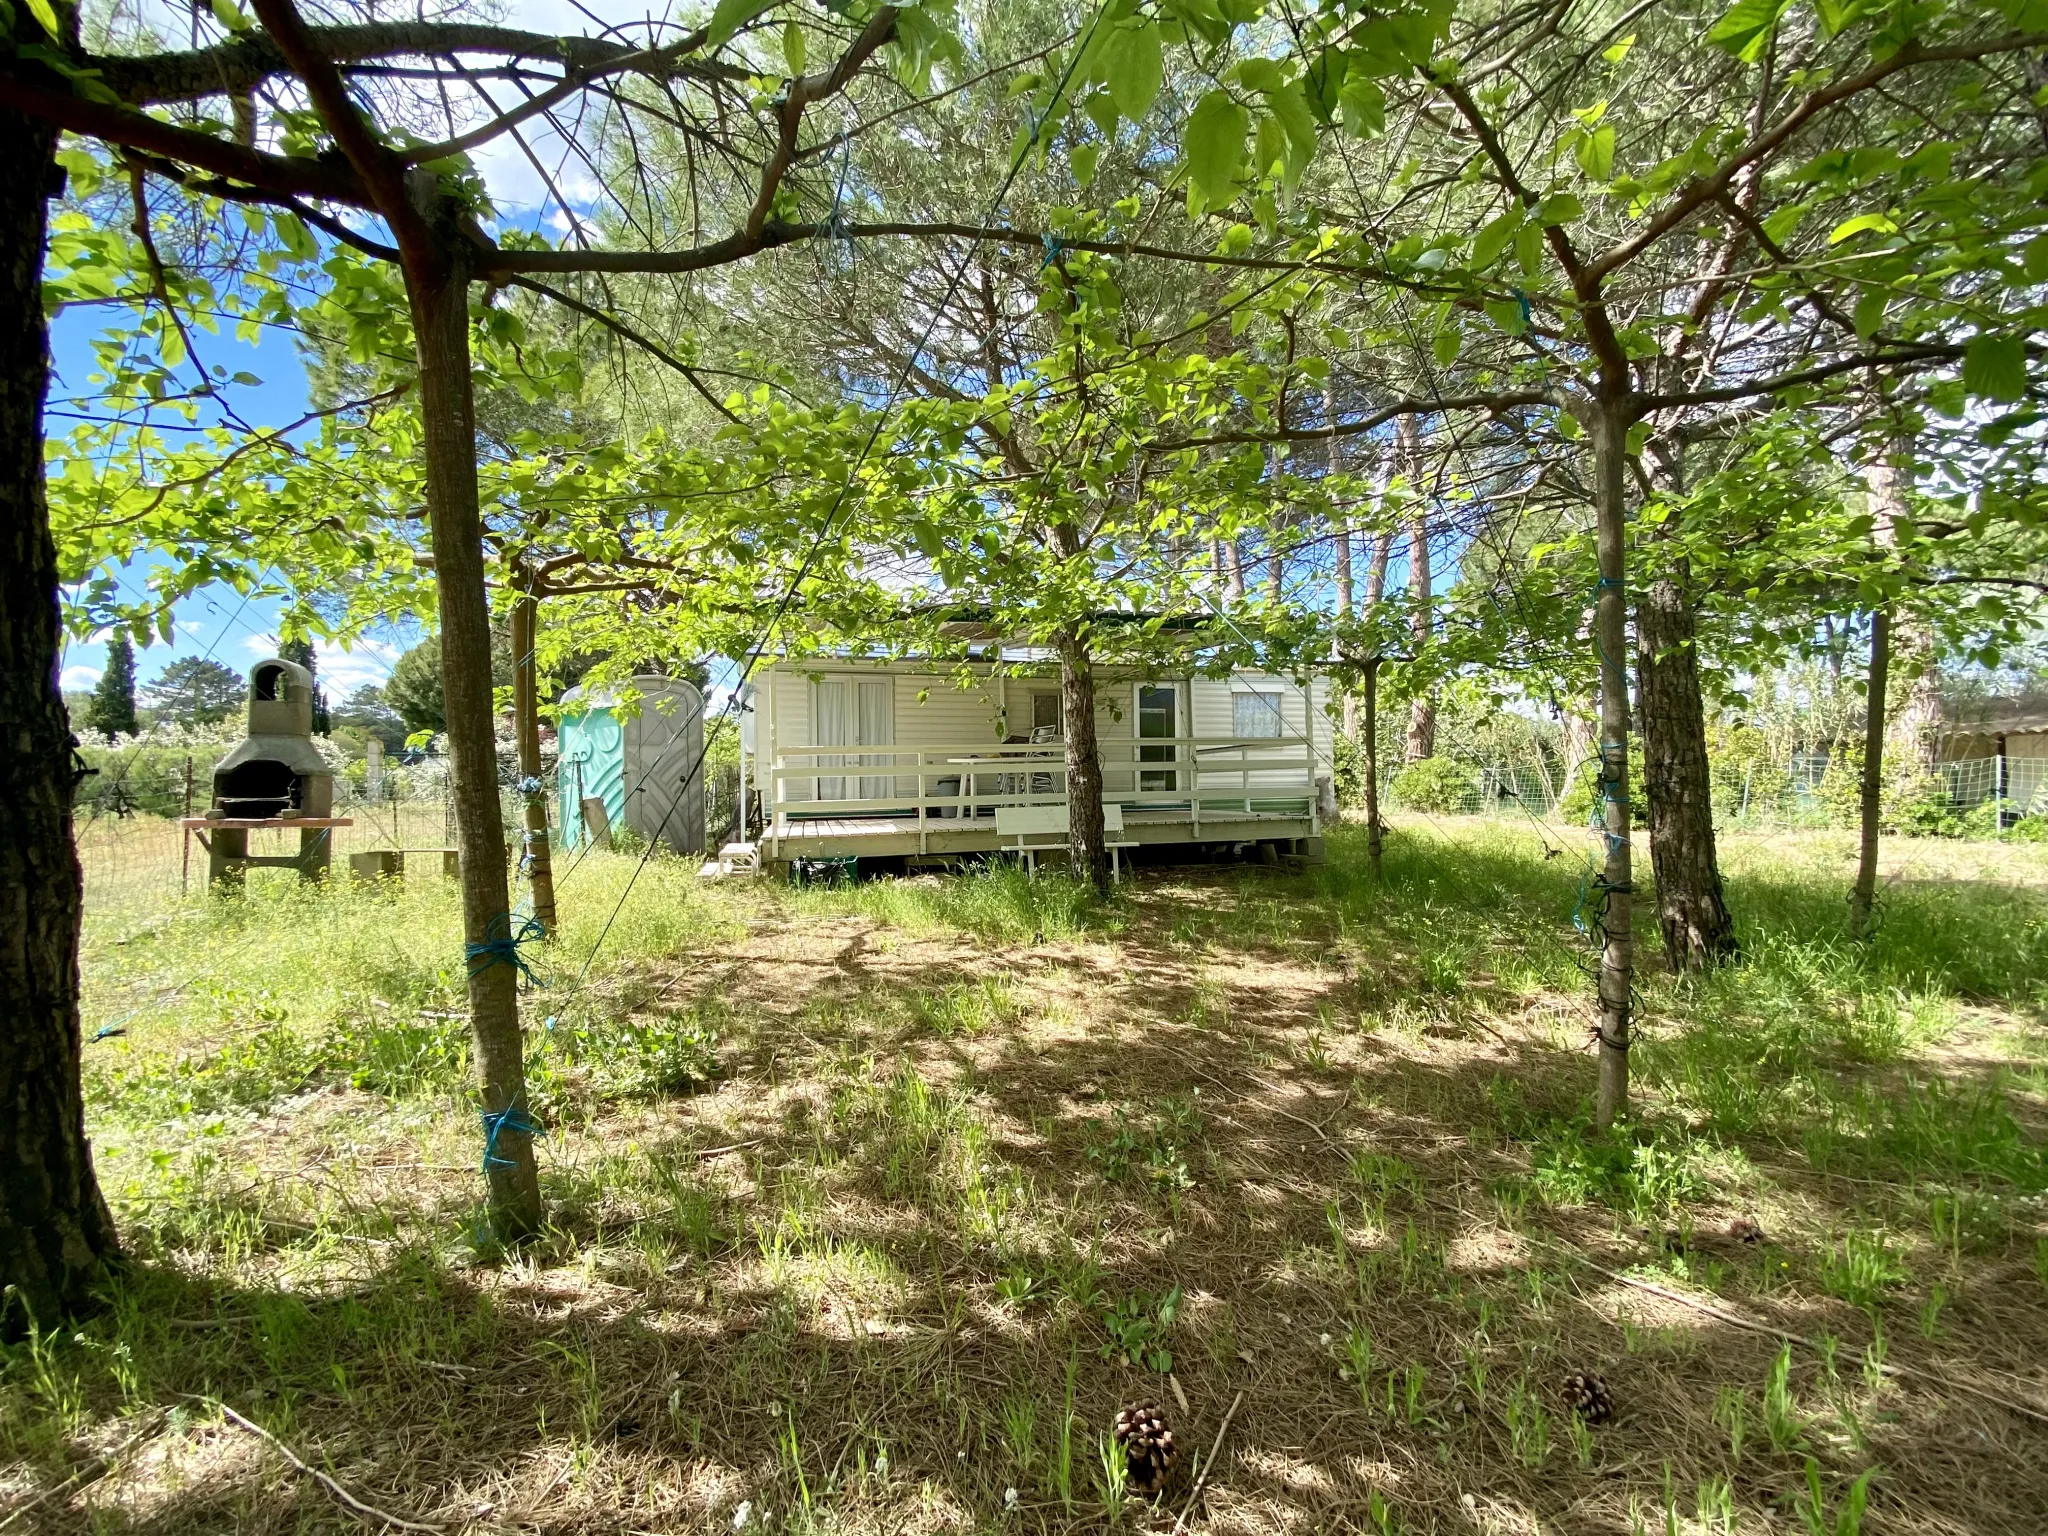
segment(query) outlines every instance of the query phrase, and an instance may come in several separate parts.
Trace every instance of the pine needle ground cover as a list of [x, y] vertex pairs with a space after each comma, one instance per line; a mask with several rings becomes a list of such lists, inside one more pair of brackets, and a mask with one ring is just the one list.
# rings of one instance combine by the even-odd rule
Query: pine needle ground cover
[[[2048, 861], [2037, 850], [1906, 842], [1889, 849], [1882, 925], [1867, 948], [1841, 940], [1845, 840], [1736, 842], [1727, 857], [1746, 961], [1698, 981], [1645, 976], [1641, 1118], [1607, 1138], [1587, 1131], [1588, 950], [1569, 922], [1577, 871], [1528, 828], [1403, 823], [1379, 885], [1346, 831], [1320, 870], [1150, 870], [1101, 909], [1058, 880], [996, 875], [806, 891], [697, 881], [683, 865], [648, 864], [588, 976], [580, 969], [633, 864], [594, 856], [563, 886], [566, 925], [527, 1001], [552, 1229], [512, 1254], [481, 1243], [455, 892], [434, 882], [376, 895], [258, 883], [245, 904], [106, 918], [84, 954], [89, 1049], [90, 1129], [131, 1260], [98, 1319], [0, 1357], [0, 1524], [40, 1532], [302, 1532], [381, 1527], [286, 1458], [284, 1447], [369, 1508], [442, 1531], [1030, 1531], [1169, 1527], [1234, 1401], [1230, 1432], [1191, 1525], [1213, 1531], [1999, 1533], [2035, 1530], [2048, 1503], [2048, 1030]], [[1112, 1431], [1120, 1406], [1149, 1401], [1170, 1421], [1180, 1458], [1161, 1504], [1136, 1502]]]

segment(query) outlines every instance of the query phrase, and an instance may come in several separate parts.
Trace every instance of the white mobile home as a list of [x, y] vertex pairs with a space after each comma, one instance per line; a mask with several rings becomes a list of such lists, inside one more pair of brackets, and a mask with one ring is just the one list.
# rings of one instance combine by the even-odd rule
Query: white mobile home
[[[762, 861], [773, 865], [804, 857], [880, 857], [932, 861], [1017, 846], [1021, 824], [1041, 833], [1063, 831], [1067, 791], [1058, 676], [1015, 675], [1017, 652], [1006, 662], [871, 661], [822, 657], [784, 658], [760, 668], [746, 698], [742, 742]], [[1320, 835], [1329, 793], [1332, 731], [1326, 678], [1308, 683], [1246, 671], [1223, 677], [1157, 675], [1101, 666], [1096, 673], [1096, 726], [1112, 840], [1123, 846], [1273, 844], [1289, 849]]]

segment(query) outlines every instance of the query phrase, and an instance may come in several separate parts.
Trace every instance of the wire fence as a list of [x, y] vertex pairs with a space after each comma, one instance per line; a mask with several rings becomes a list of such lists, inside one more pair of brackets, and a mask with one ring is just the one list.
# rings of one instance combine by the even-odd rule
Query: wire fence
[[[98, 754], [95, 770], [81, 779], [74, 801], [74, 838], [84, 876], [87, 913], [148, 911], [205, 889], [209, 857], [201, 836], [181, 826], [181, 818], [203, 816], [210, 801], [213, 752], [140, 747]], [[421, 856], [417, 867], [439, 874], [439, 852], [455, 848], [454, 822], [445, 762], [431, 759], [419, 764], [391, 763], [373, 776], [361, 759], [345, 764], [335, 777], [332, 814], [354, 824], [331, 830], [331, 866], [345, 872], [349, 853], [398, 850]], [[289, 857], [299, 853], [299, 834], [294, 828], [251, 828], [247, 852], [256, 857]], [[509, 834], [520, 826], [521, 809], [514, 783], [501, 784], [501, 811]]]
[[[1883, 803], [1886, 826], [1902, 832], [1955, 836], [1999, 836], [2031, 818], [2048, 818], [2048, 758], [2008, 756], [1940, 762], [1924, 769], [1908, 763], [1888, 772]], [[1560, 774], [1555, 768], [1453, 757], [1418, 775], [1406, 764], [1384, 772], [1380, 789], [1383, 805], [1438, 815], [1533, 817], [1572, 824], [1590, 819], [1597, 803], [1589, 778]], [[1713, 761], [1711, 767], [1716, 823], [1745, 827], [1798, 829], [1853, 825], [1857, 815], [1860, 766], [1853, 758], [1832, 763], [1825, 753], [1795, 753], [1780, 764], [1765, 760]]]
[[[213, 752], [140, 745], [96, 754], [96, 769], [81, 779], [75, 801], [75, 841], [84, 874], [87, 912], [147, 911], [204, 889], [208, 871], [206, 846], [179, 824], [181, 817], [203, 815], [210, 800]], [[334, 814], [354, 823], [333, 831], [332, 866], [345, 872], [350, 853], [397, 850], [413, 855], [412, 868], [437, 875], [443, 866], [436, 854], [457, 846], [445, 759], [387, 763], [374, 775], [361, 758], [342, 764], [334, 780]], [[1888, 786], [1887, 822], [1900, 830], [1959, 836], [2000, 836], [2029, 818], [2048, 817], [2048, 758], [1993, 757], [1941, 763], [1925, 774], [1907, 774]], [[1591, 816], [1594, 796], [1551, 767], [1453, 758], [1419, 784], [1399, 767], [1385, 774], [1380, 793], [1386, 806], [1438, 815], [1503, 816], [1576, 824]], [[1854, 820], [1853, 764], [1832, 765], [1824, 754], [1806, 753], [1780, 763], [1713, 763], [1717, 823], [1759, 829], [1846, 826]], [[706, 773], [707, 848], [737, 836], [738, 782], [733, 764], [717, 764]], [[501, 766], [501, 810], [511, 856], [519, 851], [522, 807], [510, 763]], [[251, 830], [248, 852], [255, 856], [288, 857], [298, 852], [297, 832], [284, 828]], [[546, 788], [548, 804], [556, 805], [550, 765]]]
[[[220, 749], [181, 750], [140, 744], [88, 753], [94, 767], [80, 780], [74, 799], [74, 837], [85, 880], [86, 911], [143, 914], [205, 889], [209, 854], [198, 836], [180, 825], [181, 818], [204, 816], [211, 799], [211, 769]], [[407, 874], [439, 875], [444, 865], [438, 855], [457, 846], [446, 760], [429, 758], [416, 762], [388, 761], [374, 774], [362, 758], [343, 763], [334, 777], [333, 815], [354, 824], [331, 831], [331, 868], [345, 874], [350, 853], [399, 850], [409, 854]], [[738, 772], [734, 764], [714, 764], [706, 773], [706, 816], [711, 848], [730, 838], [738, 818]], [[510, 857], [517, 858], [522, 844], [523, 806], [510, 756], [501, 761], [501, 813]], [[249, 832], [248, 854], [261, 857], [289, 857], [299, 853], [299, 834], [291, 828], [257, 828]], [[557, 805], [552, 762], [543, 772], [545, 803]], [[613, 828], [613, 835], [630, 841], [629, 829]]]

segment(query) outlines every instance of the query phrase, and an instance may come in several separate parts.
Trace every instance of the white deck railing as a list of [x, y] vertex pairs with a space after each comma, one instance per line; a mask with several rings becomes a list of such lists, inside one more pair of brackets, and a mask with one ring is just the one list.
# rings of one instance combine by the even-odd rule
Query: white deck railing
[[[1065, 743], [981, 744], [783, 748], [771, 761], [764, 785], [771, 838], [788, 837], [792, 820], [914, 819], [919, 835], [976, 820], [1002, 806], [1057, 805], [1067, 802]], [[1256, 802], [1301, 798], [1314, 818], [1316, 759], [1312, 743], [1302, 739], [1178, 737], [1112, 740], [1098, 743], [1107, 799], [1132, 810], [1165, 813], [1168, 820], [1185, 818], [1199, 828], [1203, 818], [1256, 816]], [[1128, 787], [1108, 787], [1109, 779], [1129, 779]]]

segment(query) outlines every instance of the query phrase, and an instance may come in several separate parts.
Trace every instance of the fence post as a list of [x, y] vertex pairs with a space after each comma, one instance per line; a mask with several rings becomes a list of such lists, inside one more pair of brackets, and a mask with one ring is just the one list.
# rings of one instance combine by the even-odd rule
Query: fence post
[[[182, 816], [188, 818], [192, 815], [194, 776], [193, 756], [187, 754], [184, 765], [183, 802]], [[181, 895], [189, 894], [189, 875], [191, 836], [189, 829], [181, 829], [183, 846], [181, 864]]]

